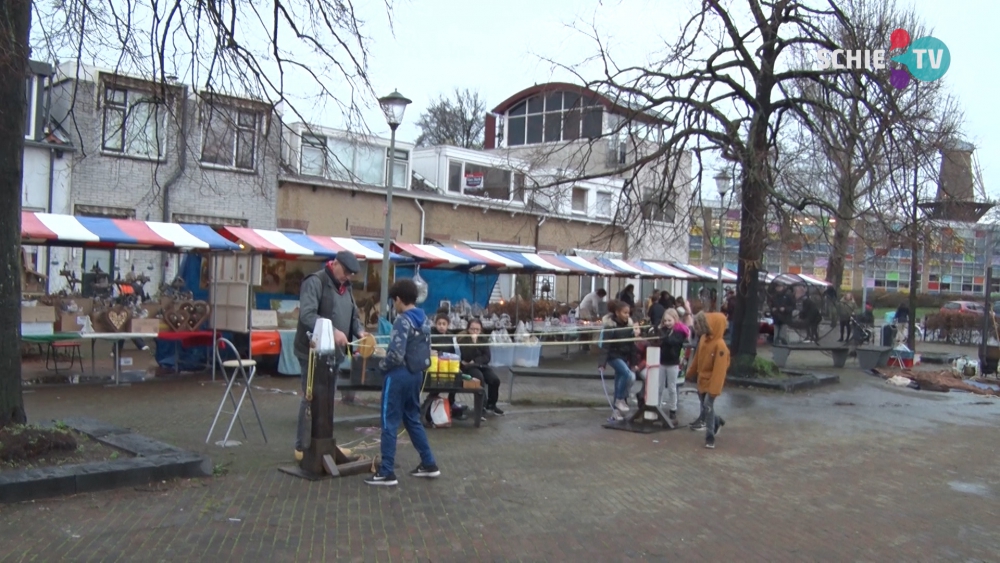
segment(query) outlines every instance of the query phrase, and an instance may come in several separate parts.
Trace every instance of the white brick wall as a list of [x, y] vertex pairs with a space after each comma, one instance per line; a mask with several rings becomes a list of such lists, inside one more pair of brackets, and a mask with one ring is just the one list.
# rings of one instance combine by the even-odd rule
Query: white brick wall
[[[66, 79], [55, 84], [53, 94], [53, 115], [70, 135], [78, 151], [73, 157], [70, 205], [70, 213], [82, 205], [133, 209], [138, 220], [163, 221], [164, 187], [181, 167], [181, 104], [173, 104], [167, 122], [165, 155], [160, 162], [102, 153], [103, 111], [98, 102], [102, 99], [103, 91], [98, 84], [81, 79], [74, 94], [74, 80]], [[257, 136], [256, 171], [250, 172], [205, 167], [200, 163], [203, 123], [198, 100], [189, 94], [186, 101], [186, 160], [179, 178], [169, 189], [169, 220], [177, 213], [246, 220], [251, 227], [274, 229], [276, 224], [276, 194], [280, 160], [280, 120], [276, 114], [264, 119]], [[162, 265], [166, 267], [166, 280], [171, 279], [178, 261], [176, 257], [153, 252], [130, 252], [127, 260], [119, 250], [117, 265], [123, 276], [134, 264], [136, 270], [145, 272], [154, 280], [146, 289], [152, 293], [163, 277]]]

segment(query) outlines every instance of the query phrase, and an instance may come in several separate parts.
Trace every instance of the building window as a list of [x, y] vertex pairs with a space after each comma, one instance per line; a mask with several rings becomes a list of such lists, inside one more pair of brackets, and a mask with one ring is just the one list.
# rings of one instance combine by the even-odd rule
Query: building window
[[[676, 207], [673, 201], [663, 201], [666, 197], [650, 194], [642, 206], [643, 218], [650, 221], [665, 223], [674, 223], [676, 216]], [[717, 222], [712, 228], [718, 229]]]
[[335, 139], [331, 138], [328, 142], [330, 161], [329, 166], [330, 176], [333, 180], [377, 186], [384, 186], [385, 180], [387, 154], [383, 148], [368, 145], [353, 143], [345, 139]]
[[597, 192], [597, 215], [601, 217], [611, 217], [613, 214], [613, 194], [606, 192]]
[[255, 170], [257, 142], [257, 137], [259, 126], [259, 112], [240, 109], [207, 103], [203, 109], [204, 121], [202, 155], [201, 159], [203, 163], [245, 170]]
[[[449, 192], [503, 201], [524, 201], [524, 174], [515, 174], [510, 170], [465, 162], [449, 160]], [[519, 186], [514, 182], [520, 182]]]
[[586, 99], [574, 92], [554, 92], [549, 94], [533, 96], [513, 107], [507, 114], [507, 146], [515, 146], [548, 142], [572, 141], [582, 138], [592, 139], [600, 137], [603, 131], [603, 107], [595, 100]]
[[535, 299], [552, 299], [555, 297], [556, 283], [556, 276], [552, 274], [535, 274], [535, 290], [534, 295]]
[[119, 153], [125, 155], [159, 159], [163, 157], [165, 148], [166, 111], [161, 99], [141, 91], [108, 86], [104, 88], [103, 107], [103, 136], [102, 149], [106, 152]]
[[[407, 166], [409, 154], [406, 150], [396, 149], [395, 160], [392, 178], [392, 184], [393, 188], [408, 188], [407, 175]], [[388, 175], [390, 156], [389, 150], [387, 147], [386, 152], [386, 172]]]
[[302, 142], [301, 148], [300, 169], [300, 173], [307, 175], [319, 176], [321, 177], [325, 176], [327, 165], [327, 138], [322, 136], [303, 134], [301, 138]]
[[176, 223], [194, 224], [207, 225], [213, 227], [224, 227], [228, 226], [239, 227], [248, 227], [248, 220], [243, 218], [231, 218], [205, 215], [181, 213], [172, 213], [172, 221]]
[[461, 193], [463, 181], [462, 162], [458, 161], [449, 161], [449, 168], [448, 191], [455, 193]]
[[571, 205], [573, 213], [586, 213], [587, 209], [587, 189], [575, 187], [572, 190], [572, 198]]
[[37, 109], [34, 102], [37, 98], [37, 93], [36, 88], [37, 84], [37, 80], [34, 75], [26, 79], [25, 104], [26, 111], [25, 114], [25, 137], [31, 139], [35, 138], [36, 128], [35, 121]]

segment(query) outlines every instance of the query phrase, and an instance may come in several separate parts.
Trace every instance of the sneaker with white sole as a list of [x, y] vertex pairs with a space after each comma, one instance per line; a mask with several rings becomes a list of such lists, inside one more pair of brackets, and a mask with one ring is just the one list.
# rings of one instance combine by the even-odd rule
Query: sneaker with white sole
[[380, 486], [395, 486], [398, 484], [398, 480], [394, 474], [383, 475], [379, 473], [377, 473], [366, 479], [365, 478], [365, 483], [369, 485]]
[[717, 419], [717, 423], [715, 427], [714, 436], [718, 436], [721, 431], [722, 427], [725, 425], [725, 421], [720, 419]]
[[705, 421], [697, 420], [690, 424], [689, 428], [693, 431], [705, 430], [706, 426]]
[[436, 465], [432, 465], [426, 466], [422, 464], [410, 472], [411, 477], [430, 478], [437, 478], [442, 474]]
[[630, 409], [626, 402], [623, 400], [619, 400], [615, 402], [615, 409], [623, 413], [628, 413]]
[[713, 439], [709, 439], [711, 440], [706, 440], [705, 444], [705, 448], [710, 449], [714, 449], [715, 447], [715, 440]]

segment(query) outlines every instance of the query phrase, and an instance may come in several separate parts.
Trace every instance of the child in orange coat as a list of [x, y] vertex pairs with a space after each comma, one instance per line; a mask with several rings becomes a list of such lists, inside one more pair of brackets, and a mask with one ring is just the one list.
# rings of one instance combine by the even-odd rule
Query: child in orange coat
[[715, 439], [726, 422], [715, 414], [714, 401], [721, 394], [730, 362], [729, 350], [723, 339], [728, 321], [723, 313], [706, 313], [702, 312], [694, 317], [694, 329], [700, 337], [698, 346], [693, 358], [688, 367], [686, 376], [689, 381], [697, 377], [698, 394], [701, 405], [701, 415], [691, 426], [692, 430], [706, 429], [706, 438], [705, 447], [711, 449], [715, 448]]

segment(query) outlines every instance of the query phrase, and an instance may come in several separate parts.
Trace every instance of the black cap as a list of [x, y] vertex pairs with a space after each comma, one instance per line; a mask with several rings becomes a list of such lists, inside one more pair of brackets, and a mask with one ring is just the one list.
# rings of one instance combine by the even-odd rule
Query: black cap
[[349, 251], [344, 250], [339, 252], [338, 252], [335, 258], [337, 262], [341, 264], [344, 269], [353, 274], [360, 272], [360, 265], [355, 255]]

